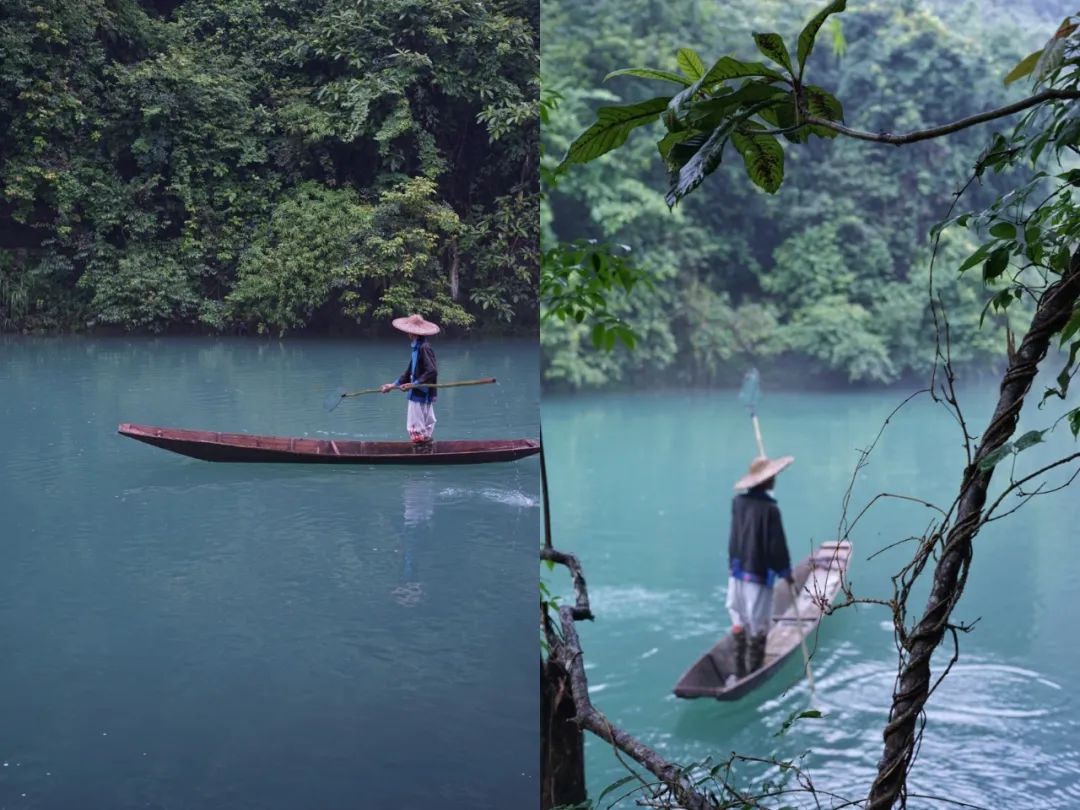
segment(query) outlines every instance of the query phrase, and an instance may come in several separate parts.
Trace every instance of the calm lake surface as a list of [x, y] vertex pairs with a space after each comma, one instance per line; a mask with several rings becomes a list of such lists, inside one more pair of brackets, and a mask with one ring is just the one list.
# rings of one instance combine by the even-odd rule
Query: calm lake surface
[[[677, 700], [670, 692], [680, 675], [728, 629], [725, 568], [732, 487], [756, 453], [750, 420], [732, 392], [544, 397], [544, 432], [548, 454], [555, 545], [582, 557], [597, 621], [580, 623], [592, 699], [603, 712], [674, 762], [721, 761], [732, 753], [793, 758], [810, 750], [804, 761], [819, 788], [853, 798], [865, 797], [880, 751], [897, 663], [890, 618], [882, 606], [849, 607], [824, 620], [813, 661], [817, 691], [812, 702], [798, 654], [759, 691], [735, 703]], [[1034, 499], [1015, 516], [990, 524], [978, 537], [969, 585], [953, 619], [980, 623], [960, 640], [962, 657], [929, 705], [927, 731], [910, 790], [991, 807], [1080, 808], [1080, 701], [1077, 696], [1080, 561], [1080, 482], [1071, 490]], [[867, 447], [904, 393], [766, 394], [759, 411], [767, 451], [797, 457], [776, 487], [793, 558], [803, 558], [813, 546], [835, 536], [859, 448]], [[854, 488], [853, 513], [880, 491], [911, 495], [949, 505], [965, 461], [954, 419], [927, 399], [912, 403], [894, 418]], [[905, 545], [868, 560], [871, 554], [926, 527], [932, 514], [926, 507], [888, 500], [873, 508], [854, 530], [850, 579], [858, 596], [890, 597], [889, 579], [912, 554]], [[587, 753], [591, 796], [627, 773], [605, 744], [589, 735]], [[1017, 475], [1079, 449], [1065, 426], [1017, 458]], [[967, 421], [979, 432], [991, 413], [997, 390], [987, 385], [964, 392]], [[1049, 427], [1064, 407], [1036, 410], [1032, 402], [1024, 411], [1020, 431]], [[823, 719], [798, 721], [783, 737], [776, 736], [786, 717], [812, 706], [826, 714]], [[559, 592], [570, 592], [563, 573], [543, 573]], [[925, 605], [925, 588], [911, 602], [917, 616]], [[913, 797], [911, 808], [948, 806]], [[740, 772], [748, 781], [762, 771], [746, 765]], [[948, 653], [935, 657], [935, 673], [947, 663]]]
[[[394, 379], [409, 361], [407, 340], [386, 343], [181, 339], [0, 339], [0, 808], [160, 808], [528, 808], [538, 804], [536, 549], [542, 531], [537, 457], [498, 465], [429, 468], [208, 464], [149, 447], [115, 434], [119, 422], [310, 437], [406, 438], [404, 395], [362, 397], [326, 414], [323, 396], [337, 387], [364, 388]], [[495, 375], [499, 385], [440, 393], [436, 439], [538, 436], [537, 342], [436, 343], [443, 381]]]

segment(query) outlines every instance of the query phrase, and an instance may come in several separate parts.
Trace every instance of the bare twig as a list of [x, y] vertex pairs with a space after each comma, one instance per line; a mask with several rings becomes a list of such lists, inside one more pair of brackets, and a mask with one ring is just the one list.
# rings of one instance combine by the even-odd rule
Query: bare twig
[[540, 428], [540, 442], [541, 446], [540, 453], [541, 479], [543, 511], [544, 525], [544, 545], [546, 549], [552, 548], [552, 533], [550, 515], [550, 501], [547, 472], [546, 463], [546, 455], [543, 442], [542, 425]]
[[570, 570], [576, 598], [576, 605], [572, 609], [574, 620], [592, 620], [594, 617], [590, 607], [586, 581], [580, 564], [575, 555], [562, 552], [550, 547], [543, 547], [540, 552], [540, 559], [563, 565]]
[[[981, 525], [1012, 513], [1015, 508], [996, 518], [991, 516], [1009, 494], [1021, 488], [1023, 484], [1029, 482], [1053, 469], [1071, 462], [1080, 458], [1080, 453], [1075, 453], [1057, 460], [1040, 468], [1026, 476], [1010, 483], [989, 508], [985, 510]], [[1041, 492], [1037, 490], [1025, 496], [1025, 502]], [[1046, 492], [1058, 491], [1064, 487], [1057, 487]], [[1075, 478], [1078, 473], [1074, 473], [1069, 483]]]

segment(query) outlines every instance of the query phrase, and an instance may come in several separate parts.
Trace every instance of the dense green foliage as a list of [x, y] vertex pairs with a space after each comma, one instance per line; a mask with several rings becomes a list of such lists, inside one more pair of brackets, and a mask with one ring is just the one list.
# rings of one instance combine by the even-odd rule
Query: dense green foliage
[[369, 326], [389, 315], [418, 310], [450, 324], [491, 329], [535, 330], [537, 322], [537, 91], [539, 11], [529, 0], [0, 0], [0, 329], [74, 329], [97, 325], [158, 331], [170, 328], [285, 330]]
[[[726, 53], [760, 66], [759, 77], [787, 70], [773, 37], [751, 38], [751, 31], [783, 31], [795, 73], [804, 59], [808, 81], [826, 90], [812, 104], [821, 115], [864, 130], [903, 132], [952, 121], [1020, 97], [1027, 88], [1003, 87], [1003, 73], [1045, 40], [1060, 16], [1038, 17], [1033, 9], [997, 8], [975, 3], [859, 2], [836, 18], [826, 19], [811, 53], [796, 35], [823, 5], [819, 2], [706, 4], [626, 2], [600, 33], [591, 23], [596, 12], [562, 0], [545, 3], [544, 83], [562, 95], [561, 109], [543, 129], [550, 168], [566, 154], [571, 164], [543, 205], [542, 229], [546, 240], [586, 238], [627, 243], [657, 284], [650, 293], [617, 298], [616, 308], [640, 337], [636, 351], [596, 352], [581, 327], [544, 328], [545, 375], [548, 382], [575, 387], [659, 378], [706, 384], [733, 382], [746, 363], [792, 365], [828, 380], [885, 383], [928, 370], [934, 362], [934, 327], [929, 292], [930, 229], [945, 215], [953, 192], [967, 179], [994, 128], [976, 128], [901, 149], [844, 138], [813, 137], [790, 150], [744, 138], [719, 164], [706, 166], [692, 183], [678, 189], [679, 171], [689, 163], [677, 142], [708, 125], [701, 120], [664, 127], [670, 99], [698, 80]], [[950, 229], [940, 241], [934, 287], [949, 314], [952, 357], [957, 366], [984, 366], [1004, 359], [1005, 317], [1024, 320], [1026, 303], [989, 313], [979, 328], [985, 295], [980, 278], [949, 272], [977, 247], [980, 233]], [[1016, 179], [986, 173], [967, 201], [986, 205]], [[597, 107], [605, 127], [578, 141], [583, 155], [567, 154], [572, 142], [597, 120]], [[723, 115], [725, 102], [701, 109], [700, 115]], [[777, 127], [789, 126], [782, 109], [773, 115]], [[609, 77], [624, 68], [650, 68]], [[784, 194], [770, 196], [783, 179]], [[641, 120], [657, 122], [631, 131]], [[720, 60], [722, 71], [739, 67]]]

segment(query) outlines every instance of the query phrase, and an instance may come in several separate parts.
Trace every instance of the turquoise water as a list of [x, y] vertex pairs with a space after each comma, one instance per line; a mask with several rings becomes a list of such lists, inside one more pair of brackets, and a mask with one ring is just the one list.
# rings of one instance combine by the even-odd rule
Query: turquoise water
[[[537, 798], [536, 549], [541, 530], [537, 458], [509, 464], [431, 469], [207, 464], [139, 444], [114, 433], [119, 422], [315, 437], [405, 438], [403, 395], [358, 398], [327, 414], [323, 395], [338, 386], [367, 387], [395, 378], [408, 361], [408, 343], [170, 339], [154, 340], [4, 339], [0, 344], [0, 804], [5, 810], [111, 808], [497, 808], [534, 806]], [[497, 376], [498, 386], [444, 391], [437, 404], [437, 438], [538, 436], [536, 342], [438, 343], [443, 380]]]
[[[733, 485], [756, 453], [750, 421], [731, 391], [710, 394], [679, 392], [544, 398], [544, 429], [551, 481], [554, 542], [581, 555], [597, 621], [580, 624], [592, 699], [603, 712], [674, 762], [720, 761], [732, 753], [790, 758], [810, 751], [803, 761], [818, 787], [853, 799], [865, 796], [878, 758], [897, 663], [890, 618], [883, 607], [859, 605], [825, 619], [813, 658], [816, 691], [812, 699], [797, 655], [767, 685], [736, 703], [676, 700], [670, 690], [686, 668], [729, 628], [724, 603], [728, 520]], [[910, 790], [991, 807], [1080, 808], [1080, 707], [1074, 686], [1080, 664], [1077, 544], [1080, 500], [1075, 489], [1031, 500], [1018, 515], [989, 524], [977, 540], [969, 585], [953, 619], [979, 623], [960, 639], [961, 659], [929, 704], [929, 722]], [[765, 394], [760, 412], [766, 448], [772, 455], [793, 454], [796, 459], [776, 488], [794, 558], [835, 535], [859, 448], [867, 446], [904, 393]], [[854, 487], [853, 513], [880, 491], [951, 502], [965, 461], [954, 420], [928, 400], [918, 400], [895, 417]], [[889, 579], [911, 555], [905, 544], [868, 560], [875, 551], [924, 530], [932, 514], [923, 506], [886, 500], [871, 510], [855, 528], [850, 580], [858, 597], [890, 597]], [[605, 743], [588, 738], [588, 780], [593, 796], [626, 773]], [[1018, 457], [1018, 475], [1079, 448], [1063, 426], [1048, 442]], [[974, 426], [985, 425], [997, 392], [988, 387], [965, 391], [966, 419]], [[1045, 427], [1064, 409], [1026, 410], [1020, 430]], [[775, 736], [790, 713], [812, 707], [824, 712], [824, 719], [799, 721], [783, 738]], [[761, 775], [761, 769], [745, 765], [739, 773], [748, 780]], [[911, 799], [910, 807], [946, 807], [925, 799]], [[916, 615], [925, 605], [925, 588], [912, 601]], [[559, 574], [544, 574], [565, 593], [567, 584]], [[948, 653], [935, 657], [935, 672], [947, 663]]]

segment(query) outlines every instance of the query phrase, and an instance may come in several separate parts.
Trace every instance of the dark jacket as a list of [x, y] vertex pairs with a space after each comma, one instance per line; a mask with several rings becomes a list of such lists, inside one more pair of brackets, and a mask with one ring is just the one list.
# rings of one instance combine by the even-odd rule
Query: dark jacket
[[747, 493], [736, 496], [733, 502], [731, 530], [729, 542], [729, 556], [730, 574], [734, 578], [771, 586], [777, 577], [788, 578], [791, 573], [791, 564], [779, 508], [775, 500], [761, 490], [751, 490]]
[[[401, 385], [407, 382], [420, 385], [437, 383], [437, 364], [434, 352], [426, 338], [421, 337], [412, 343], [412, 355], [409, 364], [401, 376], [396, 380], [396, 385]], [[408, 399], [419, 402], [433, 402], [437, 396], [437, 389], [432, 389], [422, 387], [411, 389], [408, 393]]]

